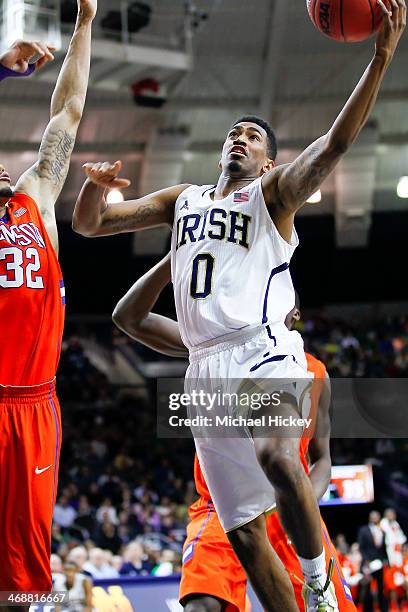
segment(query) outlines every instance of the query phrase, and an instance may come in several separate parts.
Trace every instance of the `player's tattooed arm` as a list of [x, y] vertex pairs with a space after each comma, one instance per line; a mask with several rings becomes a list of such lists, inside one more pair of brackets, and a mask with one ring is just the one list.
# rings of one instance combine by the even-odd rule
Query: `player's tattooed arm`
[[178, 323], [171, 319], [151, 312], [159, 296], [166, 285], [170, 282], [171, 272], [170, 253], [164, 259], [137, 281], [119, 302], [115, 308], [112, 318], [117, 327], [134, 339], [160, 353], [174, 357], [188, 357], [188, 351], [181, 338]]
[[55, 125], [51, 124], [47, 129], [42, 141], [37, 162], [31, 169], [31, 174], [49, 183], [49, 189], [58, 192], [62, 187], [65, 182], [68, 171], [71, 156], [75, 142], [75, 131]]
[[89, 237], [94, 237], [134, 231], [165, 225], [172, 226], [173, 222], [175, 202], [179, 196], [189, 185], [185, 184], [175, 186], [161, 190], [144, 197], [119, 204], [107, 204], [105, 194], [108, 189], [114, 188], [121, 189], [130, 185], [130, 181], [119, 176], [122, 165], [119, 160], [112, 165], [108, 162], [93, 164], [85, 164], [84, 168], [87, 178], [75, 204], [72, 227], [76, 232]]
[[91, 46], [91, 30], [97, 7], [97, 0], [78, 0], [78, 14], [74, 32], [52, 96], [50, 111], [50, 119], [41, 142], [37, 162], [17, 181], [16, 190], [28, 194], [37, 202], [46, 225], [47, 229], [56, 232], [54, 206], [65, 182], [68, 173], [70, 160], [85, 103], [89, 77]]
[[313, 143], [292, 163], [282, 168], [282, 171], [277, 173], [277, 199], [283, 209], [294, 213], [319, 187], [335, 166], [339, 159], [346, 149], [340, 142], [336, 145], [331, 143], [329, 134], [321, 137]]

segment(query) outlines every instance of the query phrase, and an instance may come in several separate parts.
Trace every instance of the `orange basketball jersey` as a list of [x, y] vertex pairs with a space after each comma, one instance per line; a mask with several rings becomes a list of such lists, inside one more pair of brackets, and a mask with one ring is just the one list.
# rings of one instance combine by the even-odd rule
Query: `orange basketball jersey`
[[60, 354], [64, 320], [65, 302], [65, 290], [61, 271], [56, 254], [48, 236], [38, 208], [33, 199], [23, 194], [15, 194], [8, 203], [6, 215], [0, 219], [0, 318], [1, 336], [0, 385], [9, 386], [34, 386], [54, 380]]
[[[305, 431], [303, 436], [300, 441], [300, 457], [306, 472], [309, 473], [308, 456], [308, 449], [310, 441], [313, 436], [318, 411], [319, 403], [325, 380], [326, 374], [326, 369], [323, 363], [311, 355], [306, 353], [308, 371], [314, 374], [314, 378], [311, 391], [311, 407], [310, 418], [312, 418], [312, 422], [309, 428]], [[199, 463], [197, 455], [195, 455], [194, 472], [194, 476], [196, 489], [199, 496], [207, 500], [211, 499], [207, 485]]]

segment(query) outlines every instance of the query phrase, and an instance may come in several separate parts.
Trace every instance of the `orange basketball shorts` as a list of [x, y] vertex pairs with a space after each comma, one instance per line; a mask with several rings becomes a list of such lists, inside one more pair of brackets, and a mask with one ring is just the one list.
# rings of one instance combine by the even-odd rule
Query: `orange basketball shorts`
[[0, 591], [50, 591], [52, 587], [50, 565], [52, 519], [57, 487], [59, 457], [61, 441], [61, 423], [60, 410], [53, 382], [34, 387], [0, 387], [0, 587]]

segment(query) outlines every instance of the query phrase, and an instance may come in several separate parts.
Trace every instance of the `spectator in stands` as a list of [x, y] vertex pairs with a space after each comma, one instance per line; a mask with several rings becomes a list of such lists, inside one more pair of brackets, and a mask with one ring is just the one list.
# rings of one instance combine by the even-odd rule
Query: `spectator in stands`
[[361, 555], [359, 551], [358, 543], [353, 543], [350, 548], [341, 533], [336, 539], [336, 547], [344, 576], [350, 588], [354, 600], [357, 601], [358, 597], [358, 587], [363, 576], [360, 572], [361, 564]]
[[111, 563], [112, 567], [119, 573], [120, 573], [120, 570], [123, 564], [123, 557], [120, 555], [114, 555], [112, 558]]
[[117, 554], [121, 550], [122, 542], [118, 534], [117, 528], [111, 521], [109, 516], [106, 511], [103, 516], [103, 522], [98, 528], [94, 535], [95, 542], [100, 548], [110, 550], [113, 554]]
[[78, 566], [72, 561], [66, 561], [63, 569], [63, 573], [55, 574], [53, 578], [53, 590], [57, 592], [66, 592], [68, 596], [67, 601], [55, 607], [56, 612], [92, 612], [92, 581], [90, 577], [81, 573]]
[[52, 574], [57, 573], [59, 573], [63, 571], [63, 567], [62, 560], [59, 556], [59, 555], [53, 553], [50, 557], [50, 565]]
[[[370, 586], [372, 578], [377, 584], [377, 594], [378, 602], [381, 612], [388, 612], [388, 605], [384, 595], [384, 565], [388, 560], [385, 543], [385, 535], [380, 525], [381, 519], [381, 514], [377, 511], [370, 512], [368, 525], [361, 527], [358, 534], [358, 539], [362, 560], [361, 571], [365, 577], [365, 583], [368, 585], [364, 592], [363, 601], [363, 608], [364, 612], [373, 612], [373, 598]], [[370, 580], [367, 579], [370, 575]]]
[[123, 564], [119, 571], [120, 575], [132, 576], [145, 575], [149, 575], [153, 569], [152, 566], [147, 559], [142, 545], [137, 541], [133, 541], [125, 548], [123, 556]]
[[89, 553], [89, 560], [84, 563], [83, 569], [89, 572], [94, 579], [115, 578], [119, 576], [119, 573], [110, 565], [106, 562], [106, 558], [103, 550], [99, 548], [92, 548]]
[[66, 544], [69, 539], [69, 535], [61, 532], [61, 528], [57, 523], [53, 522], [52, 526], [51, 535], [51, 553], [57, 553], [61, 556], [61, 548], [66, 545]]
[[392, 567], [400, 567], [402, 564], [402, 551], [401, 553], [402, 546], [407, 540], [407, 539], [400, 525], [397, 520], [396, 511], [392, 508], [387, 508], [384, 513], [384, 517], [381, 521], [380, 525], [385, 535], [385, 541], [389, 562]]
[[58, 501], [55, 506], [53, 519], [56, 524], [63, 528], [68, 528], [72, 525], [76, 518], [77, 514], [73, 507], [69, 503], [68, 497], [65, 495], [61, 495]]
[[338, 534], [335, 539], [335, 543], [336, 549], [339, 554], [343, 556], [347, 555], [349, 551], [349, 546], [344, 535], [345, 534]]
[[92, 575], [83, 568], [88, 559], [88, 552], [84, 546], [77, 546], [72, 548], [68, 554], [67, 560], [74, 562], [78, 567], [80, 572], [90, 575]]
[[102, 524], [107, 516], [110, 522], [115, 525], [119, 524], [116, 508], [112, 504], [112, 500], [109, 498], [105, 498], [102, 503], [102, 504], [98, 509], [96, 513], [96, 518], [98, 522]]
[[92, 509], [89, 503], [87, 495], [81, 495], [79, 498], [77, 513], [74, 523], [75, 526], [84, 531], [83, 535], [85, 539], [89, 538], [95, 527], [95, 521]]
[[152, 574], [158, 577], [170, 576], [176, 573], [177, 561], [177, 556], [174, 550], [166, 549], [162, 551], [159, 560], [159, 562], [156, 566], [152, 571]]

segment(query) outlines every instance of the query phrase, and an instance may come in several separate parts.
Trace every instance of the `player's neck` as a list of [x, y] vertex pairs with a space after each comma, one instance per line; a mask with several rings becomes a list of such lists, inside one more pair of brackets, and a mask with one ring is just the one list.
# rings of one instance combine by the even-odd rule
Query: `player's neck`
[[222, 199], [226, 197], [231, 193], [235, 191], [244, 187], [258, 178], [259, 177], [254, 176], [248, 177], [236, 177], [226, 174], [221, 174], [218, 180], [216, 188], [214, 192], [213, 199]]

